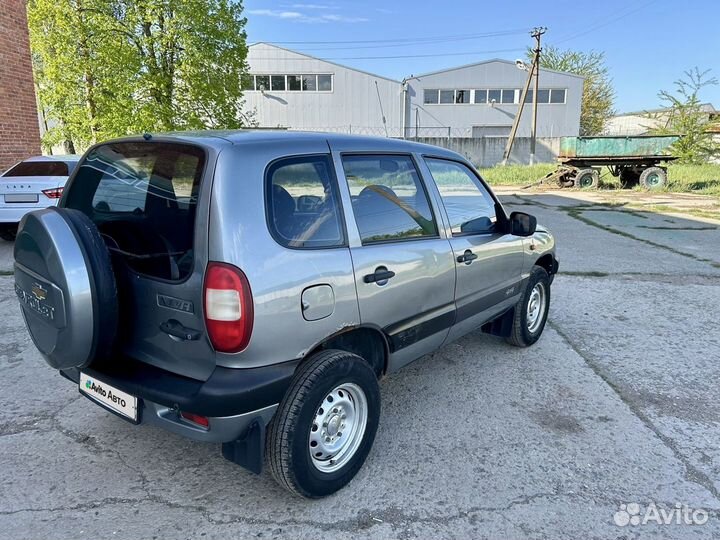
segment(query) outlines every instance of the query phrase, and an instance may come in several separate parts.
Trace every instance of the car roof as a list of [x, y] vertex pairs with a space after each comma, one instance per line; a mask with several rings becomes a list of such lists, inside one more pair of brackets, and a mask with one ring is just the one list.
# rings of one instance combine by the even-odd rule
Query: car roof
[[441, 147], [401, 139], [321, 132], [296, 131], [268, 129], [240, 129], [238, 130], [208, 130], [146, 134], [142, 137], [123, 138], [118, 140], [150, 140], [155, 137], [161, 140], [171, 138], [189, 142], [212, 144], [211, 140], [222, 141], [236, 145], [259, 143], [277, 143], [323, 141], [331, 145], [336, 144], [345, 148], [356, 145], [359, 150], [397, 152], [414, 152], [456, 159], [466, 160], [462, 155]]
[[72, 162], [76, 162], [80, 160], [81, 156], [73, 154], [67, 154], [67, 155], [35, 156], [30, 157], [21, 161], [24, 162], [36, 162], [51, 161]]

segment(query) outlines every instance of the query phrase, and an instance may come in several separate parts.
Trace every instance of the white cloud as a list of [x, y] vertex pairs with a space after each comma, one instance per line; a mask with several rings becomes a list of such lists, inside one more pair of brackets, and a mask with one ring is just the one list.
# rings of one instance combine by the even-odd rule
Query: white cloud
[[328, 21], [333, 22], [346, 22], [350, 23], [357, 22], [366, 22], [370, 20], [363, 17], [352, 17], [330, 14], [326, 15], [323, 15], [322, 18]]
[[[333, 14], [322, 14], [320, 15], [303, 13], [299, 11], [264, 9], [255, 9], [246, 11], [249, 15], [270, 17], [300, 22], [313, 23], [328, 23], [332, 22], [343, 23], [349, 23], [366, 22], [370, 19], [363, 17], [356, 17]], [[309, 6], [316, 6], [316, 10], [322, 7], [317, 4], [297, 4], [293, 6], [299, 6], [304, 5], [309, 10]]]

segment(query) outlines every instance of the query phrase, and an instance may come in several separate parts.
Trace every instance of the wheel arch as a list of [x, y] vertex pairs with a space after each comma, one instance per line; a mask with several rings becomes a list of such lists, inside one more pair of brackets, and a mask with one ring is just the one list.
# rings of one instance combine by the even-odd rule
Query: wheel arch
[[342, 350], [358, 355], [367, 361], [373, 369], [379, 379], [386, 373], [390, 349], [387, 337], [380, 327], [369, 325], [362, 325], [345, 328], [326, 338], [308, 351], [300, 364], [301, 365], [319, 351], [330, 349]]

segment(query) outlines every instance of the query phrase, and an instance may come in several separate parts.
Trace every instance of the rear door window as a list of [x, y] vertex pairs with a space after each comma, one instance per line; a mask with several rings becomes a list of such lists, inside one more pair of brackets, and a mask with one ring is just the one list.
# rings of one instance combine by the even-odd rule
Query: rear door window
[[205, 163], [205, 154], [201, 148], [185, 144], [144, 142], [122, 142], [99, 146], [91, 151], [81, 165], [67, 194], [64, 206], [81, 210], [95, 222], [112, 253], [122, 258], [131, 269], [155, 277], [173, 280], [183, 279], [190, 273], [194, 259], [193, 242], [197, 199]]
[[6, 172], [1, 176], [8, 177], [14, 177], [37, 176], [41, 177], [48, 176], [69, 176], [68, 163], [57, 161], [29, 161], [27, 162], [21, 162]]
[[354, 214], [361, 238], [363, 244], [429, 237], [436, 237], [438, 233], [426, 192], [412, 158], [404, 155], [345, 155], [342, 159], [344, 169], [351, 195]]
[[324, 248], [339, 247], [345, 244], [337, 186], [330, 157], [322, 155], [286, 158], [276, 161], [268, 169], [266, 178], [268, 225], [275, 239], [282, 245], [293, 248]]

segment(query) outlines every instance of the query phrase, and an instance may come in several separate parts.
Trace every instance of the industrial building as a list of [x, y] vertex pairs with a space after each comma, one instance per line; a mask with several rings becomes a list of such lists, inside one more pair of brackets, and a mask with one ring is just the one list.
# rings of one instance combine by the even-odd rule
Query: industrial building
[[[332, 131], [401, 137], [439, 137], [456, 138], [507, 137], [517, 112], [527, 73], [514, 61], [495, 59], [419, 75], [410, 75], [402, 81], [393, 80], [266, 43], [250, 45], [248, 56], [249, 74], [244, 83], [245, 112], [252, 114], [258, 127]], [[547, 138], [578, 135], [583, 78], [573, 74], [541, 69], [539, 83], [537, 136]], [[531, 109], [527, 104], [518, 131], [518, 137], [530, 137]], [[525, 101], [532, 103], [532, 90]]]

